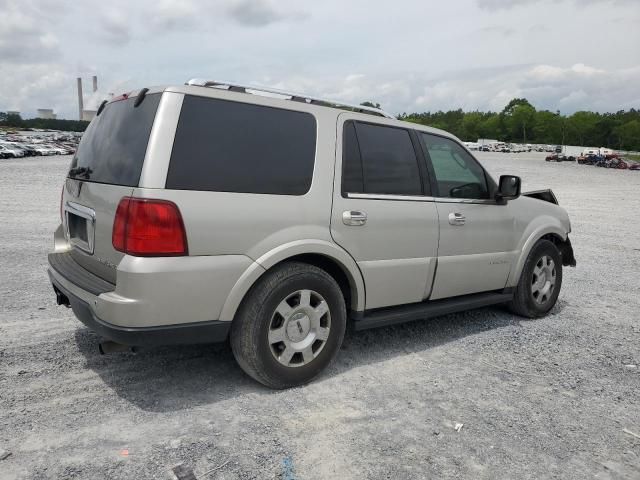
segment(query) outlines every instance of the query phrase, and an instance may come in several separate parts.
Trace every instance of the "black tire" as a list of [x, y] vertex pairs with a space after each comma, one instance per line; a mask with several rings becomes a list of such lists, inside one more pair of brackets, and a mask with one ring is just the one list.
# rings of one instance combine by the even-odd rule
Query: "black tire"
[[[562, 284], [562, 259], [561, 254], [557, 248], [551, 241], [545, 240], [540, 240], [534, 246], [526, 260], [519, 282], [514, 293], [513, 300], [509, 303], [509, 307], [512, 312], [518, 315], [529, 318], [538, 318], [546, 315], [554, 306], [557, 300]], [[555, 284], [552, 291], [546, 300], [541, 302], [537, 301], [532, 290], [532, 286], [536, 278], [534, 270], [541, 265], [544, 257], [551, 258], [554, 264]]]
[[[315, 378], [335, 359], [344, 338], [347, 317], [344, 297], [340, 288], [334, 279], [324, 270], [308, 264], [297, 262], [287, 262], [266, 273], [248, 293], [237, 313], [231, 327], [230, 340], [233, 353], [239, 365], [249, 376], [268, 387], [276, 389], [282, 389], [306, 384]], [[328, 336], [318, 355], [308, 363], [298, 366], [285, 366], [274, 356], [273, 347], [269, 342], [269, 332], [276, 309], [288, 296], [300, 290], [310, 290], [320, 295], [329, 307], [330, 325]]]

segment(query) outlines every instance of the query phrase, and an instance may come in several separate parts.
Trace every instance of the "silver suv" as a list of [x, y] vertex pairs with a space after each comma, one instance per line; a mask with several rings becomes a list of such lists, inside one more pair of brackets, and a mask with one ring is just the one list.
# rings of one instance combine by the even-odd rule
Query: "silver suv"
[[497, 304], [508, 304], [515, 313], [528, 317], [544, 316], [555, 304], [562, 283], [562, 265], [576, 265], [570, 241], [570, 220], [550, 190], [520, 194], [520, 178], [503, 175], [497, 184], [459, 140], [446, 132], [399, 121], [378, 109], [349, 105], [278, 91], [219, 82], [193, 80], [182, 86], [145, 89], [104, 102], [83, 136], [61, 192], [61, 224], [55, 232], [55, 251], [49, 255], [49, 275], [59, 303], [70, 307], [84, 324], [108, 340], [100, 345], [103, 351], [132, 346], [230, 341], [236, 360], [247, 374], [269, 387], [284, 388], [309, 382], [337, 356], [348, 323], [359, 330]]

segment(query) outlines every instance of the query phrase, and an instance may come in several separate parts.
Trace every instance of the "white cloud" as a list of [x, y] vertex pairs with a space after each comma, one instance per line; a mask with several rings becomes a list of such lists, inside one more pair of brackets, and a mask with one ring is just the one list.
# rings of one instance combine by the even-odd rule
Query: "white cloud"
[[[99, 75], [99, 83], [115, 93], [144, 86], [181, 83], [193, 76], [270, 85], [351, 102], [376, 101], [392, 112], [443, 109], [501, 109], [513, 96], [526, 96], [539, 108], [571, 110], [586, 108], [607, 111], [640, 106], [638, 83], [640, 31], [633, 20], [638, 18], [637, 0], [464, 0], [427, 4], [422, 0], [404, 0], [401, 8], [364, 0], [309, 2], [293, 0], [139, 0], [63, 2], [56, 0], [0, 0], [0, 111], [15, 107], [27, 113], [43, 107], [56, 108], [61, 117], [76, 118], [75, 76]], [[615, 31], [594, 35], [584, 32], [598, 32], [615, 23]]]

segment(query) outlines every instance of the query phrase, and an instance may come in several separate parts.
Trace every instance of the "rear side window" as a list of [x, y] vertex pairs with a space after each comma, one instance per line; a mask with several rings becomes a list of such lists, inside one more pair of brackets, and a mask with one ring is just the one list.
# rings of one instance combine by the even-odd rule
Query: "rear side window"
[[166, 188], [173, 189], [294, 195], [304, 195], [310, 188], [313, 174], [316, 145], [316, 124], [314, 116], [307, 113], [195, 96], [185, 96], [176, 133], [166, 184]]
[[106, 105], [100, 115], [94, 118], [84, 134], [72, 162], [68, 177], [94, 182], [126, 186], [138, 186], [149, 137], [161, 95], [161, 93], [147, 95], [144, 100], [138, 107], [134, 107], [135, 97], [110, 103]]
[[394, 194], [399, 195], [422, 195], [422, 187], [418, 161], [409, 132], [404, 129], [358, 122], [346, 122], [344, 132], [342, 193]]

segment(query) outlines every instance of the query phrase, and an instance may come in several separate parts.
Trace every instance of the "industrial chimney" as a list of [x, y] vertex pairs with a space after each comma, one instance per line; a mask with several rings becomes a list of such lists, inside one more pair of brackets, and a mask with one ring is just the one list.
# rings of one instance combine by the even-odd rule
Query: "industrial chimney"
[[92, 78], [93, 84], [93, 92], [95, 93], [98, 89], [98, 81], [97, 76], [94, 75]]
[[[82, 84], [82, 80], [79, 76], [77, 79], [78, 101], [79, 113], [79, 120], [83, 120], [83, 101]], [[97, 83], [97, 78], [96, 81]]]

